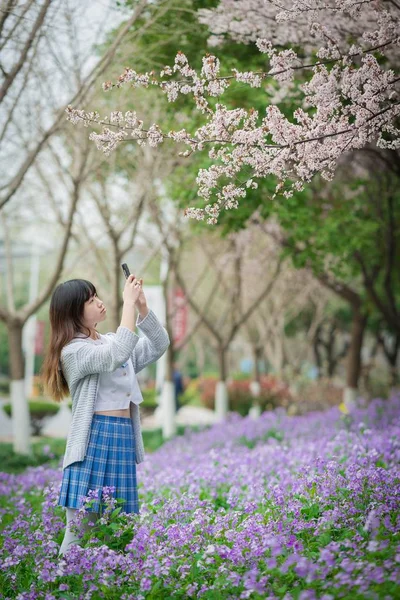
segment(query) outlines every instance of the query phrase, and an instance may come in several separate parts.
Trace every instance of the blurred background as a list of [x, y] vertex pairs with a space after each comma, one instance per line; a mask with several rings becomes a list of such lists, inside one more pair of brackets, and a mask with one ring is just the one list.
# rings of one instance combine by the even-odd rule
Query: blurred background
[[[167, 328], [172, 342], [165, 356], [138, 375], [144, 399], [140, 407], [147, 450], [188, 427], [207, 426], [231, 411], [256, 418], [264, 410], [282, 409], [293, 415], [340, 405], [345, 412], [354, 403], [387, 397], [399, 385], [399, 188], [398, 151], [373, 148], [346, 153], [332, 182], [316, 176], [307, 189], [289, 198], [269, 199], [277, 181], [264, 179], [236, 209], [224, 212], [215, 227], [183, 217], [185, 207], [204, 205], [197, 193], [196, 173], [211, 163], [206, 151], [182, 158], [173, 142], [150, 148], [127, 140], [107, 157], [88, 138], [90, 131], [66, 121], [65, 108], [68, 104], [105, 115], [113, 111], [135, 110], [147, 127], [157, 122], [164, 130], [200, 127], [202, 117], [185, 96], [170, 104], [158, 89], [118, 89], [105, 93], [101, 83], [116, 79], [127, 65], [141, 73], [173, 64], [176, 53], [181, 49], [196, 69], [210, 48], [210, 26], [199, 22], [197, 9], [214, 7], [219, 3], [188, 0], [153, 2], [91, 2], [38, 0], [1, 3], [0, 32], [2, 59], [2, 90], [0, 100], [0, 162], [2, 169], [0, 199], [0, 433], [3, 464], [32, 465], [43, 453], [55, 457], [63, 451], [70, 415], [70, 399], [59, 405], [44, 396], [40, 372], [49, 337], [49, 300], [55, 285], [70, 278], [92, 280], [108, 309], [107, 320], [99, 325], [99, 332], [115, 331], [119, 324], [124, 280], [119, 264], [126, 261], [132, 273], [143, 278], [148, 303]], [[300, 103], [296, 94], [268, 83], [258, 90], [239, 84], [224, 95], [226, 105], [265, 110], [266, 102], [277, 105], [289, 115]], [[225, 69], [263, 69], [265, 58], [252, 43], [228, 38], [214, 53], [223, 55]], [[164, 382], [172, 384], [174, 405], [161, 413]]]

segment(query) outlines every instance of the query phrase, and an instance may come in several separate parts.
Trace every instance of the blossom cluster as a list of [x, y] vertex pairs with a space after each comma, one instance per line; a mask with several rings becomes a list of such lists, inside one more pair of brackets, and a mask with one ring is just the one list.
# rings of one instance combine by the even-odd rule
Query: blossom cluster
[[[373, 2], [360, 3], [353, 0], [328, 0], [323, 5], [313, 0], [309, 3], [285, 1], [278, 6], [259, 0], [221, 0], [216, 8], [199, 10], [200, 22], [212, 25], [213, 33], [211, 45], [218, 45], [226, 35], [244, 43], [256, 42], [259, 51], [269, 56], [269, 69], [264, 72], [241, 72], [234, 68], [230, 75], [221, 75], [221, 60], [209, 53], [203, 59], [200, 73], [192, 67], [183, 52], [178, 52], [173, 66], [166, 65], [157, 78], [153, 72], [141, 75], [128, 67], [115, 83], [105, 82], [105, 89], [126, 84], [136, 87], [158, 85], [172, 103], [181, 94], [193, 97], [196, 108], [204, 114], [207, 123], [192, 133], [186, 130], [165, 132], [156, 124], [144, 131], [141, 120], [129, 125], [121, 112], [107, 119], [120, 131], [114, 132], [106, 126], [101, 133], [90, 136], [107, 155], [126, 138], [135, 139], [141, 144], [156, 146], [167, 138], [188, 146], [183, 156], [206, 149], [213, 163], [209, 168], [200, 170], [197, 177], [198, 193], [208, 204], [203, 208], [185, 210], [186, 215], [215, 225], [221, 210], [237, 208], [247, 189], [256, 183], [254, 179], [275, 176], [278, 180], [273, 197], [280, 193], [289, 197], [311, 180], [316, 173], [328, 180], [333, 179], [338, 160], [342, 154], [374, 142], [378, 148], [400, 148], [399, 130], [394, 124], [400, 113], [397, 86], [399, 78], [393, 67], [399, 58], [400, 39], [398, 10], [389, 3]], [[233, 82], [260, 88], [265, 81], [266, 103], [265, 114], [258, 114], [257, 110], [231, 109], [221, 103], [211, 106], [207, 97], [220, 97]], [[302, 96], [291, 120], [274, 103], [268, 103], [268, 80], [274, 79], [290, 93], [296, 73], [311, 68], [312, 78], [299, 86]], [[105, 125], [107, 120], [96, 120], [97, 113], [88, 113], [68, 108], [68, 118], [75, 123], [82, 122], [86, 127], [90, 121]], [[277, 44], [297, 43], [302, 47], [304, 55], [300, 56], [291, 48], [278, 51]], [[377, 51], [384, 60], [378, 60]], [[244, 171], [251, 176], [242, 177]]]

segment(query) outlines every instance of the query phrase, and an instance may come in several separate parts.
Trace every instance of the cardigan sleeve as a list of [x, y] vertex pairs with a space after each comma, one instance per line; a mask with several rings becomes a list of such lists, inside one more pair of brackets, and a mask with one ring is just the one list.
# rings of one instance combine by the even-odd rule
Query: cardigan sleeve
[[135, 373], [138, 373], [148, 365], [159, 359], [167, 349], [170, 344], [170, 339], [167, 331], [163, 326], [153, 311], [150, 308], [148, 314], [142, 320], [140, 314], [137, 320], [137, 327], [144, 333], [146, 337], [140, 338], [138, 342], [135, 346], [131, 355], [132, 360]]
[[139, 336], [126, 327], [119, 326], [115, 335], [111, 338], [109, 342], [103, 345], [90, 344], [85, 341], [75, 341], [67, 345], [62, 349], [61, 356], [61, 360], [65, 377], [69, 381], [73, 379], [79, 379], [94, 373], [107, 372], [111, 372], [115, 370], [130, 358], [133, 350], [139, 341]]

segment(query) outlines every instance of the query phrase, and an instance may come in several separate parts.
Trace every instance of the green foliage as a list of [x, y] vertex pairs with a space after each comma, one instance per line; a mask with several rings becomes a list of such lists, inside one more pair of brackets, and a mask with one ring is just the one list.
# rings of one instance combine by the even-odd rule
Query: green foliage
[[[339, 177], [331, 187], [328, 199], [323, 199], [324, 182], [317, 176], [311, 185], [302, 192], [296, 192], [292, 198], [277, 197], [273, 200], [268, 196], [270, 184], [266, 181], [261, 181], [258, 190], [252, 190], [239, 210], [227, 211], [221, 215], [220, 226], [223, 236], [246, 227], [247, 219], [257, 208], [261, 208], [262, 217], [266, 219], [271, 216], [276, 217], [285, 233], [286, 240], [282, 255], [289, 257], [296, 268], [310, 267], [317, 277], [329, 270], [337, 281], [347, 283], [360, 294], [364, 301], [364, 307], [369, 313], [375, 329], [382, 326], [382, 317], [366, 293], [362, 278], [363, 274], [359, 256], [370, 272], [376, 271], [375, 288], [378, 295], [388, 301], [385, 286], [386, 271], [383, 267], [387, 264], [387, 247], [383, 240], [387, 239], [387, 232], [391, 222], [400, 223], [400, 190], [394, 179], [387, 176], [390, 182], [382, 197], [382, 191], [372, 179], [345, 179]], [[400, 229], [394, 228], [394, 249], [393, 264], [400, 264]], [[400, 280], [392, 276], [393, 293], [398, 302], [400, 298]], [[340, 316], [347, 322], [350, 316], [348, 312]], [[348, 188], [351, 187], [352, 196], [348, 197]], [[297, 317], [308, 319], [307, 314]]]
[[260, 436], [256, 437], [250, 439], [244, 436], [239, 438], [236, 442], [240, 445], [243, 445], [251, 449], [255, 447], [259, 443], [265, 442], [270, 439], [274, 439], [279, 442], [283, 441], [284, 437], [284, 433], [278, 429], [272, 428]]
[[12, 443], [4, 442], [0, 443], [0, 455], [1, 471], [11, 473], [22, 473], [27, 467], [34, 466], [39, 466], [43, 464], [51, 462], [56, 467], [65, 450], [65, 440], [52, 438], [43, 437], [32, 443], [32, 455], [30, 456], [14, 452]]
[[[263, 374], [260, 378], [260, 394], [257, 398], [257, 402], [260, 407], [262, 413], [266, 410], [271, 410], [278, 406], [287, 406], [290, 398], [290, 393], [287, 385], [274, 376], [269, 374]], [[227, 388], [229, 403], [229, 410], [237, 412], [243, 416], [247, 415], [254, 404], [255, 400], [250, 390], [250, 380], [247, 375], [247, 379], [237, 378], [227, 384]], [[197, 385], [202, 405], [211, 410], [215, 410], [215, 399], [217, 376], [203, 376], [198, 380]]]
[[186, 386], [184, 392], [180, 395], [179, 400], [181, 406], [187, 405], [196, 406], [201, 406], [201, 402], [199, 388], [199, 379], [192, 379]]
[[[380, 523], [373, 535], [363, 525], [372, 505], [384, 487], [384, 481], [374, 483], [367, 477], [355, 488], [351, 480], [351, 471], [340, 469], [335, 482], [330, 462], [330, 472], [309, 469], [307, 475], [298, 473], [298, 477], [282, 496], [282, 480], [278, 469], [268, 471], [280, 496], [270, 493], [267, 479], [260, 478], [260, 485], [265, 484], [265, 493], [258, 496], [243, 476], [243, 486], [236, 485], [233, 489], [229, 478], [213, 486], [209, 481], [201, 483], [194, 497], [203, 506], [195, 513], [215, 513], [208, 523], [193, 518], [193, 510], [184, 512], [187, 489], [184, 482], [158, 486], [156, 491], [142, 489], [142, 497], [147, 509], [146, 514], [126, 516], [121, 510], [121, 499], [112, 504], [104, 497], [101, 518], [80, 539], [80, 546], [101, 553], [101, 546], [106, 546], [114, 551], [124, 568], [123, 558], [147, 558], [143, 550], [159, 547], [161, 556], [164, 542], [169, 538], [176, 539], [176, 552], [167, 557], [169, 582], [157, 573], [150, 573], [146, 598], [187, 597], [185, 591], [191, 583], [204, 584], [204, 572], [213, 586], [203, 596], [217, 600], [239, 596], [245, 590], [243, 585], [237, 585], [220, 570], [227, 560], [225, 552], [233, 553], [241, 544], [241, 564], [230, 564], [229, 572], [243, 576], [256, 565], [262, 577], [267, 577], [277, 597], [301, 598], [303, 590], [316, 590], [315, 597], [331, 596], [335, 599], [348, 597], [348, 584], [339, 585], [340, 574], [347, 575], [351, 566], [353, 576], [370, 583], [369, 587], [377, 598], [396, 598], [396, 584], [387, 577], [377, 582], [365, 578], [366, 569], [383, 569], [387, 561], [394, 566], [398, 552], [399, 533], [395, 531], [397, 512], [394, 507]], [[40, 597], [51, 594], [58, 598], [79, 598], [84, 594], [83, 576], [66, 572], [49, 581], [42, 576], [44, 563], [38, 543], [36, 550], [22, 557], [0, 575], [0, 586], [5, 597], [14, 597], [32, 586]], [[0, 506], [3, 514], [1, 528], [12, 527], [11, 539], [3, 536], [0, 546], [8, 539], [11, 547], [14, 542], [25, 546], [31, 542], [36, 531], [43, 533], [43, 489], [34, 487], [23, 495], [27, 519], [13, 498], [5, 494], [0, 499]], [[98, 588], [95, 597], [114, 598], [123, 594], [135, 596], [140, 592], [139, 583], [115, 567], [104, 582], [104, 570], [94, 567], [90, 577]], [[246, 445], [250, 448], [272, 439], [294, 449], [295, 442], [278, 427], [270, 427], [258, 439], [236, 438], [235, 443]], [[61, 506], [54, 506], [46, 515], [50, 534], [57, 545], [61, 544], [64, 533], [65, 512]], [[271, 540], [276, 540], [276, 545], [266, 544], [253, 561], [252, 548], [261, 548], [266, 530], [271, 531]], [[224, 454], [212, 460], [210, 467], [217, 473], [227, 467]], [[298, 567], [309, 562], [317, 566], [311, 579]], [[191, 526], [192, 536], [178, 538], [181, 526], [185, 528], [186, 523]], [[361, 600], [366, 596], [353, 585], [350, 598]], [[60, 560], [51, 553], [45, 563], [46, 567]], [[293, 459], [287, 470], [299, 472], [299, 465]], [[265, 593], [252, 591], [251, 597], [260, 600], [265, 597]], [[166, 518], [155, 522], [154, 518], [161, 509]], [[177, 592], [177, 581], [182, 582], [182, 571], [185, 575], [184, 585]], [[125, 547], [134, 540], [140, 545], [129, 550]], [[68, 583], [68, 591], [60, 591], [60, 583]], [[329, 480], [329, 491], [324, 494], [327, 476]], [[233, 492], [235, 496], [235, 509], [231, 509]], [[288, 532], [284, 540], [281, 529]], [[331, 448], [335, 454], [342, 448]], [[215, 523], [222, 523], [216, 531]], [[291, 560], [296, 553], [298, 561]], [[193, 552], [193, 539], [197, 546]]]
[[[176, 54], [180, 51], [186, 55], [190, 65], [199, 71], [202, 66], [202, 59], [211, 52], [221, 59], [221, 74], [230, 75], [232, 67], [242, 71], [254, 70], [263, 71], [266, 67], [266, 57], [257, 48], [255, 44], [239, 44], [227, 38], [223, 48], [210, 49], [207, 43], [210, 33], [209, 28], [199, 23], [196, 10], [216, 6], [219, 2], [211, 1], [174, 0], [168, 10], [157, 14], [152, 26], [147, 26], [150, 14], [156, 15], [158, 6], [155, 2], [138, 22], [132, 34], [127, 36], [122, 48], [117, 53], [112, 67], [105, 77], [114, 82], [125, 66], [138, 72], [153, 71], [157, 75], [165, 65], [173, 65]], [[93, 103], [106, 113], [112, 110], [136, 110], [147, 127], [156, 119], [163, 131], [178, 130], [183, 127], [192, 132], [205, 123], [205, 116], [195, 108], [193, 98], [181, 95], [171, 104], [160, 89], [150, 87], [146, 89], [137, 88], [133, 89], [126, 86], [106, 94], [101, 92]], [[172, 174], [163, 181], [169, 196], [182, 208], [189, 206], [204, 206], [204, 200], [198, 197], [195, 180], [199, 169], [208, 167], [212, 163], [207, 148], [201, 153], [197, 153], [177, 162]], [[257, 109], [261, 122], [269, 96], [265, 88], [252, 88], [242, 83], [235, 82], [224, 92], [223, 101], [228, 108]], [[139, 151], [136, 143], [127, 141], [117, 151], [117, 161], [105, 166], [104, 177], [109, 169], [123, 170], [127, 175], [135, 170], [135, 155]], [[296, 107], [289, 97], [280, 107], [288, 117]], [[168, 141], [162, 146], [169, 145], [173, 154], [178, 157], [178, 152], [187, 148]], [[196, 232], [204, 227], [204, 222], [192, 222], [192, 226]], [[212, 107], [221, 102], [219, 98], [210, 97], [209, 102]], [[243, 203], [239, 210], [248, 215], [247, 204]], [[272, 179], [267, 182], [271, 191], [276, 183]], [[247, 177], [246, 169], [238, 175], [239, 179]], [[115, 36], [113, 32], [106, 45], [110, 44]], [[135, 33], [141, 26], [143, 29], [140, 36]], [[271, 80], [267, 84], [278, 85]], [[249, 189], [249, 196], [254, 192]]]
[[143, 398], [143, 402], [141, 406], [145, 408], [150, 408], [154, 409], [158, 407], [156, 396], [156, 392], [155, 388], [146, 388], [141, 390]]
[[10, 382], [8, 378], [7, 377], [3, 377], [5, 378], [0, 379], [0, 395], [9, 396], [10, 392]]
[[[374, 318], [376, 310], [364, 292], [360, 262], [354, 258], [358, 253], [369, 267], [379, 269], [377, 284], [378, 295], [383, 293], [385, 275], [379, 265], [386, 264], [385, 245], [380, 242], [386, 237], [388, 222], [388, 202], [380, 201], [382, 194], [377, 186], [374, 190], [372, 178], [363, 180], [350, 168], [348, 174], [342, 173], [329, 185], [321, 176], [316, 176], [303, 192], [295, 192], [292, 198], [285, 198], [282, 193], [277, 198], [271, 199], [277, 182], [274, 176], [258, 180], [258, 190], [247, 190], [246, 199], [241, 201], [238, 209], [225, 211], [220, 216], [217, 228], [222, 236], [245, 227], [248, 219], [259, 208], [262, 219], [275, 216], [286, 233], [287, 239], [283, 255], [290, 257], [296, 268], [310, 267], [317, 277], [329, 271], [337, 280], [349, 283], [364, 299], [364, 308]], [[178, 51], [182, 51], [196, 70], [201, 69], [203, 56], [211, 52], [221, 59], [221, 74], [231, 74], [231, 69], [265, 71], [268, 62], [265, 55], [259, 52], [254, 43], [238, 44], [226, 37], [223, 46], [210, 49], [207, 44], [210, 30], [198, 22], [197, 9], [217, 6], [217, 1], [173, 0], [167, 11], [159, 11], [160, 6], [157, 2], [150, 5], [117, 53], [112, 67], [106, 76], [114, 82], [126, 65], [138, 72], [153, 71], [157, 74], [167, 64], [171, 66]], [[147, 126], [156, 121], [165, 132], [182, 128], [193, 131], [205, 123], [205, 116], [196, 110], [191, 96], [179, 95], [176, 101], [169, 103], [159, 88], [133, 89], [126, 86], [107, 94], [101, 93], [98, 98], [107, 112], [114, 110], [136, 110]], [[178, 159], [178, 152], [187, 147], [165, 142], [177, 158], [173, 171], [163, 182], [167, 194], [182, 210], [188, 206], [204, 207], [205, 201], [198, 196], [196, 177], [199, 170], [209, 167], [213, 161], [209, 158], [207, 145], [202, 153], [196, 153], [185, 159]], [[229, 108], [256, 109], [261, 120], [271, 97], [266, 84], [276, 88], [280, 85], [271, 78], [258, 89], [234, 81], [221, 100]], [[312, 77], [312, 70], [302, 70], [295, 73], [295, 89], [279, 103], [279, 108], [289, 120], [293, 120], [293, 111], [301, 105], [303, 94], [299, 86]], [[117, 161], [105, 168], [104, 177], [108, 168], [123, 172], [130, 178], [135, 171], [135, 156], [140, 150], [135, 142], [125, 142], [117, 152]], [[399, 191], [395, 181], [393, 223], [399, 222]], [[191, 228], [195, 234], [210, 228], [205, 222], [191, 220]], [[244, 181], [250, 173], [246, 167], [236, 177], [236, 182]], [[399, 261], [400, 244], [398, 236], [394, 244], [397, 254], [394, 261]], [[209, 98], [211, 105], [221, 102], [220, 98]], [[400, 285], [397, 280], [395, 294], [397, 299]], [[316, 108], [308, 107], [307, 112], [312, 115]], [[113, 31], [106, 44], [116, 37]], [[296, 52], [302, 53], [302, 47], [293, 47]], [[121, 5], [130, 6], [134, 3], [129, 1]]]
[[[58, 467], [59, 463], [65, 452], [66, 440], [62, 438], [41, 437], [39, 440], [32, 441], [32, 457], [14, 452], [12, 443], [8, 442], [0, 442], [0, 455], [1, 471], [9, 473], [21, 473], [28, 467], [48, 464], [54, 468]], [[142, 430], [145, 452], [151, 453], [161, 447], [164, 443], [162, 435], [162, 430], [157, 428], [153, 430]], [[184, 435], [186, 428], [196, 432], [205, 427], [177, 425], [177, 435]]]
[[[352, 314], [349, 306], [338, 301], [336, 302], [332, 302], [325, 308], [324, 315], [327, 321], [331, 320], [336, 322], [338, 328], [345, 331], [350, 329], [352, 318]], [[304, 309], [294, 317], [288, 319], [285, 325], [285, 336], [290, 337], [294, 336], [301, 331], [308, 330], [311, 325], [315, 311], [315, 307], [310, 305]]]
[[[28, 402], [31, 423], [33, 431], [33, 435], [40, 435], [45, 419], [58, 413], [60, 407], [57, 403], [50, 401], [42, 401], [35, 399]], [[12, 409], [11, 403], [7, 403], [3, 405], [3, 409], [6, 414], [11, 417]]]
[[249, 378], [249, 374], [244, 372], [240, 372], [234, 372], [231, 374], [231, 378], [235, 381], [247, 381]]

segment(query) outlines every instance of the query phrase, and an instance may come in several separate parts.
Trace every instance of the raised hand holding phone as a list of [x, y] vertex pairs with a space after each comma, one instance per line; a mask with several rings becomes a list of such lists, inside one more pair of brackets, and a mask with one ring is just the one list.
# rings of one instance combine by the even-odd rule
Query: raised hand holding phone
[[130, 273], [130, 271], [127, 264], [125, 263], [121, 264], [121, 266], [124, 273], [126, 280], [129, 277]]
[[[128, 281], [133, 282], [133, 285], [136, 292], [135, 295], [136, 299], [134, 303], [138, 310], [141, 317], [143, 318], [147, 315], [148, 311], [147, 302], [143, 290], [143, 279], [136, 279], [135, 276], [130, 274], [130, 271], [126, 263], [122, 263], [121, 267], [127, 279], [125, 286], [126, 289]], [[125, 288], [124, 290], [124, 302], [125, 300]]]
[[142, 318], [147, 315], [148, 311], [147, 302], [143, 289], [143, 279], [139, 279], [140, 285], [139, 289], [140, 289], [138, 300], [137, 299], [136, 305]]
[[130, 274], [126, 280], [123, 292], [123, 298], [124, 302], [130, 304], [131, 306], [135, 306], [138, 300], [141, 288], [140, 284], [133, 274]]

